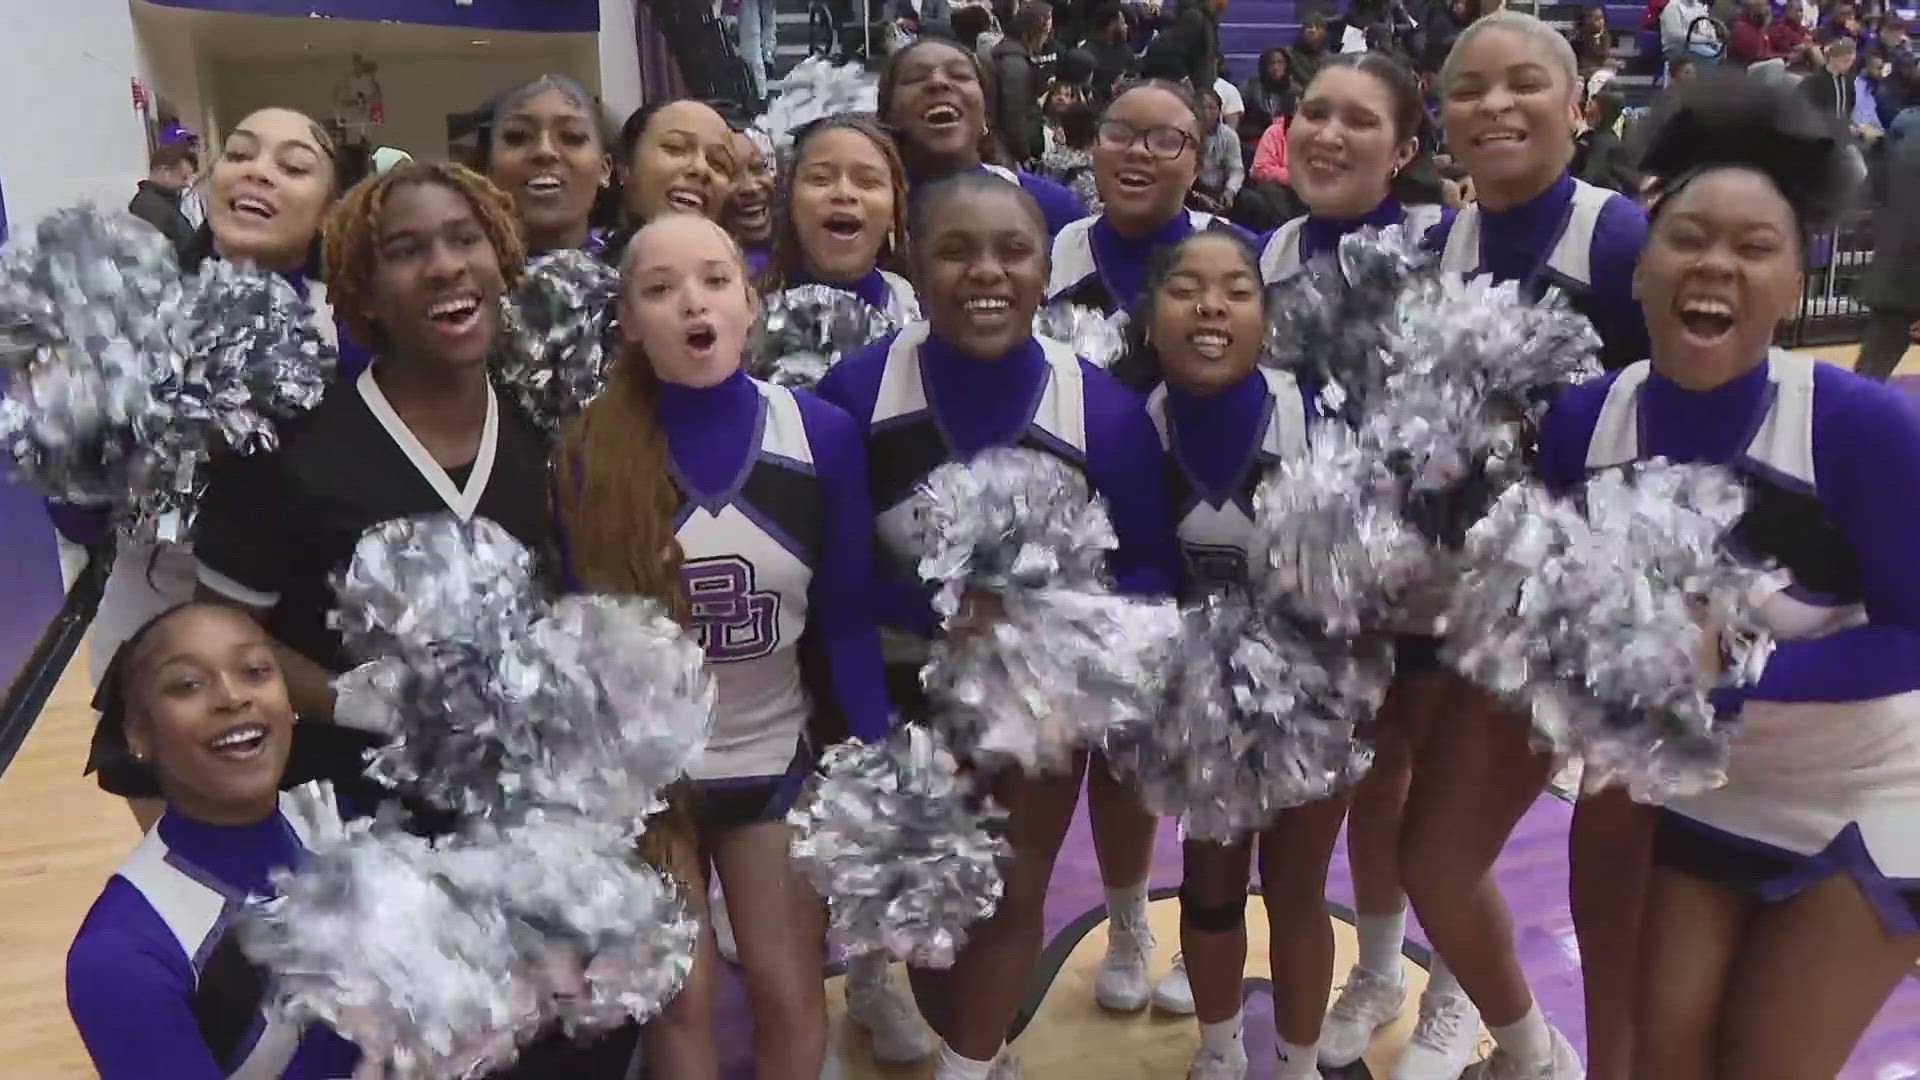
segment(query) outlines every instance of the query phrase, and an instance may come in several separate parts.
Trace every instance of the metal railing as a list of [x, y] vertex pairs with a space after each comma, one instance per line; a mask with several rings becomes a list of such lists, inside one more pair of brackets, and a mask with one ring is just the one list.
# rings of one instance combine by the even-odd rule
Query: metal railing
[[1781, 344], [1789, 347], [1832, 344], [1859, 340], [1868, 310], [1853, 295], [1859, 280], [1871, 263], [1873, 246], [1872, 213], [1862, 210], [1845, 216], [1836, 230], [1812, 237], [1808, 245], [1803, 293], [1796, 313], [1780, 332]]

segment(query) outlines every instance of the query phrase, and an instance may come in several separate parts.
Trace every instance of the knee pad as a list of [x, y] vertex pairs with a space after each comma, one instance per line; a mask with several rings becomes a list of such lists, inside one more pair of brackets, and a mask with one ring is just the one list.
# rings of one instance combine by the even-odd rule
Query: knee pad
[[1184, 888], [1180, 895], [1181, 918], [1184, 925], [1201, 932], [1220, 933], [1238, 931], [1244, 927], [1246, 901], [1244, 894], [1237, 902], [1215, 905], [1203, 905], [1192, 900]]

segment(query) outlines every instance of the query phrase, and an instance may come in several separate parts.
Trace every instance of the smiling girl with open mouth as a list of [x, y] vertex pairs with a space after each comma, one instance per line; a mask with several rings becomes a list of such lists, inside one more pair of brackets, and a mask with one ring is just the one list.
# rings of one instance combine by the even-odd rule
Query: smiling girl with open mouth
[[501, 189], [513, 198], [530, 254], [560, 250], [597, 248], [603, 239], [594, 229], [596, 206], [613, 181], [613, 162], [606, 122], [594, 98], [575, 82], [563, 76], [546, 75], [509, 92], [495, 103], [488, 123], [482, 127], [480, 151], [484, 173]]
[[826, 284], [851, 292], [902, 323], [918, 320], [921, 312], [910, 283], [895, 271], [905, 256], [908, 206], [904, 171], [892, 140], [872, 120], [857, 116], [835, 116], [805, 128], [793, 146], [791, 167], [769, 269], [761, 284], [768, 293], [799, 284]]

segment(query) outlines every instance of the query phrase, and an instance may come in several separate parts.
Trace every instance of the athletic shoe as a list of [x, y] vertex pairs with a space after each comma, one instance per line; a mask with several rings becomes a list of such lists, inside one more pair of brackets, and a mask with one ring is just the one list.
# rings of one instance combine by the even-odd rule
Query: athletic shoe
[[1198, 1051], [1187, 1075], [1187, 1080], [1245, 1080], [1250, 1065], [1242, 1039], [1236, 1039], [1229, 1051], [1210, 1051], [1203, 1048]]
[[1147, 978], [1148, 962], [1155, 940], [1143, 906], [1134, 910], [1115, 914], [1110, 918], [1107, 950], [1096, 976], [1096, 1000], [1103, 1008], [1123, 1012], [1137, 1012], [1149, 1004], [1150, 994]]
[[1394, 1020], [1404, 1007], [1406, 988], [1404, 981], [1373, 972], [1356, 964], [1350, 971], [1346, 982], [1327, 1014], [1322, 1030], [1318, 1050], [1318, 1059], [1321, 1065], [1330, 1068], [1343, 1068], [1360, 1059], [1378, 1030]]
[[1480, 1018], [1478, 1011], [1464, 995], [1456, 992], [1435, 993], [1430, 988], [1420, 999], [1419, 1018], [1406, 1048], [1392, 1075], [1392, 1080], [1458, 1080], [1464, 1070], [1473, 1060], [1478, 1041]]
[[1022, 1072], [1018, 1059], [1007, 1049], [1003, 1049], [1000, 1055], [995, 1061], [992, 1069], [987, 1080], [1022, 1080]]
[[1168, 973], [1160, 979], [1153, 989], [1152, 1004], [1155, 1009], [1169, 1014], [1182, 1016], [1193, 1015], [1195, 1010], [1191, 986], [1184, 962], [1184, 955], [1177, 954]]
[[913, 1004], [904, 997], [889, 979], [886, 964], [863, 958], [849, 961], [846, 985], [848, 1020], [869, 1035], [875, 1061], [888, 1066], [912, 1064], [923, 1060], [933, 1053], [935, 1046], [931, 1031], [925, 1026]]
[[709, 912], [718, 951], [723, 959], [730, 963], [739, 963], [738, 945], [731, 924], [723, 893], [716, 877], [709, 894]]
[[1550, 1029], [1553, 1051], [1549, 1061], [1537, 1065], [1519, 1061], [1498, 1046], [1488, 1058], [1469, 1067], [1462, 1075], [1462, 1080], [1584, 1080], [1586, 1074], [1580, 1059], [1566, 1039], [1557, 1029]]
[[819, 1080], [845, 1080], [845, 1069], [838, 1049], [830, 1035]]

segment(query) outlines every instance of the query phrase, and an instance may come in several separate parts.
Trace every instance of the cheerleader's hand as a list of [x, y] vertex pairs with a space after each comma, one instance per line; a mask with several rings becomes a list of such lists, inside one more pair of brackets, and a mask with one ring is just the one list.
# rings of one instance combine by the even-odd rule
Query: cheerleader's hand
[[989, 592], [969, 592], [962, 597], [959, 609], [949, 623], [948, 632], [956, 634], [977, 634], [1006, 619], [1006, 610], [1004, 600], [1000, 595]]

